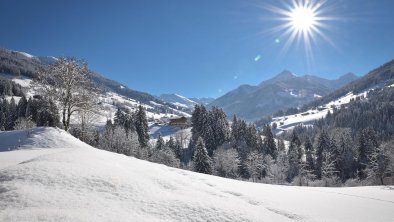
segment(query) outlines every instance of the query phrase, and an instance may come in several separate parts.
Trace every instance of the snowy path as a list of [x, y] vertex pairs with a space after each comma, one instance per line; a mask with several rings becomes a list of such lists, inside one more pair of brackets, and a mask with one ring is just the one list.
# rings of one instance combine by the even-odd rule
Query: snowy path
[[[391, 221], [394, 216], [394, 187], [319, 188], [284, 186], [260, 184], [238, 181], [176, 169], [92, 148], [63, 132], [50, 129], [43, 129], [38, 136], [32, 138], [29, 143], [39, 145], [50, 145], [48, 141], [40, 141], [55, 135], [58, 137], [51, 148], [41, 150], [56, 150], [63, 146], [70, 147], [58, 152], [37, 156], [21, 163], [0, 170], [0, 221], [166, 221], [336, 221]], [[12, 151], [10, 152], [0, 152], [0, 156], [4, 154], [23, 151]], [[35, 152], [40, 150], [29, 150]], [[63, 141], [61, 145], [58, 141]]]

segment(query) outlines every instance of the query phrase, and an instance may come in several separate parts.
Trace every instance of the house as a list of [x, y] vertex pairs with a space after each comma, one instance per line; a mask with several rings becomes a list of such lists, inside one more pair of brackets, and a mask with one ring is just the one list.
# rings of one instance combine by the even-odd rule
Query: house
[[188, 120], [189, 119], [183, 116], [179, 118], [174, 118], [170, 119], [169, 124], [169, 125], [183, 127], [188, 127], [190, 125]]

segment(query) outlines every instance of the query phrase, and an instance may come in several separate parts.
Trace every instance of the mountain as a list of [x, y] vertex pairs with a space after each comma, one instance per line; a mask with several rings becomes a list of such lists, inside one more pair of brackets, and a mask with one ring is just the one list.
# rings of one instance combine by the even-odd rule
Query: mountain
[[394, 59], [373, 70], [368, 73], [361, 78], [348, 84], [343, 86], [327, 95], [327, 96], [321, 98], [307, 105], [307, 107], [310, 107], [322, 105], [346, 95], [350, 92], [357, 94], [372, 88], [380, 87], [385, 85], [390, 84], [394, 81]]
[[[360, 129], [368, 127], [372, 127], [377, 132], [378, 136], [384, 139], [393, 132], [393, 128], [390, 124], [394, 115], [391, 109], [394, 96], [394, 60], [393, 60], [371, 71], [362, 77], [324, 96], [304, 105], [301, 109], [291, 115], [277, 116], [273, 118], [271, 124], [275, 124], [277, 133], [289, 130], [300, 124], [313, 124], [318, 120], [326, 117], [329, 112], [334, 117], [324, 121], [327, 123], [337, 127], [346, 127], [350, 128], [356, 132]], [[342, 77], [346, 79], [352, 78], [352, 73]]]
[[[100, 124], [104, 124], [108, 118], [112, 118], [117, 108], [121, 107], [134, 110], [140, 105], [144, 106], [147, 110], [149, 119], [159, 119], [165, 116], [169, 117], [174, 116], [189, 116], [190, 110], [189, 108], [181, 107], [175, 105], [161, 100], [150, 94], [131, 89], [124, 85], [114, 80], [109, 79], [98, 73], [92, 71], [92, 80], [100, 92], [98, 98], [102, 106], [100, 110]], [[37, 57], [25, 52], [19, 52], [6, 49], [0, 49], [0, 75], [9, 79], [17, 83], [23, 83], [23, 86], [31, 97], [35, 93], [30, 89], [30, 81], [37, 77], [37, 73], [46, 66], [54, 63], [58, 58], [50, 56]]]
[[[0, 221], [53, 221], [57, 219], [61, 221], [266, 221], [347, 221], [352, 220], [360, 222], [369, 221], [391, 221], [394, 216], [393, 205], [394, 193], [391, 186], [341, 187], [304, 187], [275, 185], [234, 180], [173, 168], [94, 148], [80, 141], [64, 131], [56, 128], [32, 128], [34, 129], [6, 132], [0, 132], [0, 145], [4, 152], [0, 152]], [[360, 206], [368, 206], [368, 210], [360, 210]], [[19, 149], [8, 151], [16, 147]]]
[[291, 107], [298, 107], [310, 102], [319, 97], [324, 96], [336, 89], [349, 83], [357, 78], [357, 76], [351, 73], [346, 74], [335, 80], [330, 80], [311, 75], [298, 76], [285, 69], [284, 71], [273, 77], [274, 78], [261, 82], [258, 86], [246, 85], [242, 85], [237, 88], [218, 98], [209, 104], [211, 106], [220, 106], [230, 116], [235, 114], [240, 117], [249, 120], [256, 120], [266, 115], [271, 114], [279, 110]]

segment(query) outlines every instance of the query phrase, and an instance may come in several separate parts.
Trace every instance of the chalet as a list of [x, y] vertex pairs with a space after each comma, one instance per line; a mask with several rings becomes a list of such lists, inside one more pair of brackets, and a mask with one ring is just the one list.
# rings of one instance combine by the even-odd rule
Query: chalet
[[189, 126], [189, 123], [188, 118], [187, 118], [183, 116], [179, 118], [173, 118], [169, 120], [169, 125], [176, 126], [185, 127]]

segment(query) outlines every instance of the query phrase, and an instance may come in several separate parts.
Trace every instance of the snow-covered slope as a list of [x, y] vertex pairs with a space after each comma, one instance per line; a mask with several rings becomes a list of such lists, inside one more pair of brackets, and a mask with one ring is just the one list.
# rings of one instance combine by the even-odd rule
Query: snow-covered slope
[[[188, 113], [171, 107], [167, 107], [165, 108], [171, 112], [159, 112], [155, 111], [155, 108], [163, 106], [163, 105], [150, 100], [147, 104], [121, 95], [115, 92], [108, 91], [110, 92], [103, 92], [98, 95], [98, 99], [100, 104], [100, 108], [96, 110], [95, 125], [100, 126], [104, 125], [108, 119], [113, 119], [115, 113], [118, 107], [123, 107], [128, 109], [133, 113], [141, 104], [147, 111], [147, 116], [149, 121], [153, 121], [158, 120], [164, 117], [169, 118], [179, 117], [182, 116], [188, 117], [192, 116]], [[25, 90], [26, 97], [32, 97], [35, 93], [31, 87], [32, 79], [24, 76], [16, 76], [8, 74], [0, 73], [0, 77], [3, 77], [11, 80], [16, 83], [20, 84]], [[18, 102], [21, 97], [14, 96], [15, 101]], [[72, 118], [73, 124], [78, 122], [77, 118]], [[11, 96], [6, 99], [10, 100]]]
[[334, 109], [339, 109], [343, 106], [358, 98], [363, 99], [367, 98], [367, 94], [369, 90], [365, 91], [358, 94], [354, 94], [350, 92], [344, 96], [330, 102], [324, 105], [319, 106], [319, 107], [307, 110], [307, 111], [291, 115], [276, 117], [272, 119], [271, 125], [275, 123], [277, 126], [276, 133], [280, 133], [291, 129], [300, 124], [305, 125], [312, 125], [315, 121], [320, 119], [325, 118], [328, 112], [332, 113]]
[[[61, 130], [46, 128], [33, 129], [23, 150], [0, 152], [0, 157], [6, 154], [15, 155], [25, 151], [38, 152], [44, 150], [59, 150], [59, 152], [41, 154], [22, 162], [17, 161], [0, 170], [0, 221], [203, 221], [375, 221], [391, 221], [394, 216], [394, 187], [317, 188], [268, 185], [238, 181], [176, 169], [93, 148], [82, 143]], [[18, 131], [12, 136], [6, 134], [5, 138], [14, 138], [26, 131]], [[47, 148], [32, 150], [37, 146], [46, 146]], [[0, 132], [3, 138], [6, 132]], [[8, 143], [13, 147], [17, 144]], [[71, 148], [60, 149], [65, 146]], [[1, 139], [0, 144], [5, 142]]]
[[199, 103], [180, 95], [176, 94], [161, 94], [159, 98], [164, 101], [170, 103], [171, 103], [177, 106], [187, 108], [192, 108]]
[[[133, 111], [140, 105], [144, 106], [148, 110], [147, 115], [153, 122], [164, 117], [170, 118], [184, 116], [188, 117], [191, 110], [182, 106], [178, 106], [158, 99], [150, 94], [131, 89], [124, 85], [116, 81], [108, 79], [98, 73], [92, 72], [92, 79], [96, 86], [101, 92], [99, 96], [102, 108], [97, 110], [98, 118], [97, 125], [101, 125], [105, 124], [106, 120], [112, 118], [118, 107], [122, 107], [127, 108]], [[39, 70], [40, 70], [47, 65], [55, 63], [57, 59], [56, 57], [46, 56], [37, 57], [25, 52], [14, 51], [0, 48], [0, 66], [2, 66], [5, 73], [0, 73], [0, 77], [4, 77], [10, 79], [19, 84], [26, 89], [26, 96], [29, 97], [35, 95], [30, 86], [32, 79], [36, 77]], [[14, 99], [19, 102], [19, 97]], [[190, 102], [194, 103], [191, 99]]]

